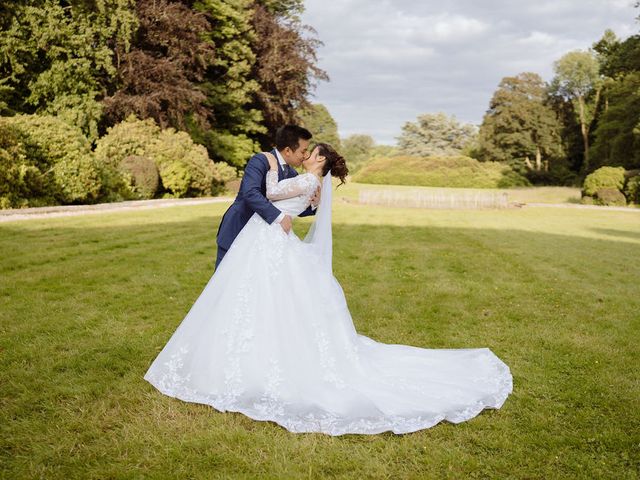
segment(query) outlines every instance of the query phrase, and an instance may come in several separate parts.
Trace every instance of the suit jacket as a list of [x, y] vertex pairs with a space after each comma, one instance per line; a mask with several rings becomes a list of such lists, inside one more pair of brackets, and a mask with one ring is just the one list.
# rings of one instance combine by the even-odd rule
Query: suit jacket
[[[266, 175], [270, 167], [265, 155], [258, 153], [253, 156], [246, 165], [244, 173], [236, 199], [223, 216], [217, 235], [217, 244], [225, 250], [229, 248], [239, 233], [254, 213], [258, 213], [269, 225], [282, 213], [266, 197]], [[278, 173], [278, 180], [295, 177], [298, 173], [293, 168], [289, 168], [290, 173], [286, 175], [283, 169], [279, 164]], [[315, 214], [315, 210], [310, 207], [298, 216], [306, 216]], [[277, 157], [274, 149], [272, 154]]]

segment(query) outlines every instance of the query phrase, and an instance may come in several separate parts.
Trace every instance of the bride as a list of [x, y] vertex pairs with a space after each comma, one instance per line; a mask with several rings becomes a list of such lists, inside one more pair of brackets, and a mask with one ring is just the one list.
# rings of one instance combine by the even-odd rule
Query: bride
[[252, 419], [275, 422], [292, 432], [319, 432], [331, 435], [356, 434], [374, 434], [386, 431], [402, 434], [428, 428], [442, 421], [457, 423], [470, 419], [486, 408], [500, 408], [512, 390], [512, 377], [508, 366], [487, 348], [449, 349], [426, 349], [413, 346], [380, 343], [356, 332], [341, 288], [332, 272], [332, 245], [331, 218], [332, 174], [344, 182], [347, 170], [344, 160], [331, 146], [320, 142], [303, 165], [307, 173], [278, 182], [276, 158], [267, 153], [271, 169], [267, 174], [267, 196], [278, 209], [294, 218], [308, 207], [318, 185], [322, 186], [320, 203], [314, 223], [303, 241], [291, 231], [287, 234], [278, 223], [268, 224], [255, 213], [232, 244], [223, 260], [182, 322], [143, 377], [164, 394], [186, 401], [210, 405], [220, 411], [240, 412]]

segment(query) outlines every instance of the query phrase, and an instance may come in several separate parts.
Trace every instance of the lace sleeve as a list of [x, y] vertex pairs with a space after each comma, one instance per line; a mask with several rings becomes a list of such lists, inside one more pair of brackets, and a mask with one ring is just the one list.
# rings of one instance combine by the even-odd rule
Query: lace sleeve
[[278, 171], [268, 170], [266, 177], [266, 197], [270, 200], [278, 200], [295, 197], [301, 195], [309, 194], [317, 185], [314, 175], [306, 174], [299, 175], [295, 177], [278, 181]]

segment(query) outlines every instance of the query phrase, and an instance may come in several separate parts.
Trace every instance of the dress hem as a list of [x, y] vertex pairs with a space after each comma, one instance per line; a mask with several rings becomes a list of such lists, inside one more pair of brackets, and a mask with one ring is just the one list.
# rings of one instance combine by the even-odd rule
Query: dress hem
[[[377, 434], [389, 431], [395, 434], [406, 434], [429, 428], [446, 421], [455, 424], [467, 421], [477, 416], [486, 409], [500, 409], [513, 390], [512, 379], [509, 367], [503, 363], [499, 378], [500, 388], [498, 392], [486, 396], [467, 407], [442, 414], [430, 416], [421, 415], [412, 417], [405, 417], [394, 415], [378, 418], [366, 418], [343, 420], [337, 415], [329, 414], [318, 419], [312, 415], [292, 417], [278, 414], [274, 412], [264, 413], [257, 410], [234, 406], [230, 401], [221, 396], [197, 394], [187, 388], [177, 389], [164, 387], [153, 379], [151, 375], [146, 374], [143, 378], [163, 394], [186, 402], [207, 405], [222, 413], [230, 411], [242, 414], [256, 421], [269, 421], [274, 422], [292, 433], [321, 433], [333, 436], [339, 436], [349, 434]], [[259, 404], [261, 410], [267, 409], [278, 410], [282, 406], [265, 405]]]

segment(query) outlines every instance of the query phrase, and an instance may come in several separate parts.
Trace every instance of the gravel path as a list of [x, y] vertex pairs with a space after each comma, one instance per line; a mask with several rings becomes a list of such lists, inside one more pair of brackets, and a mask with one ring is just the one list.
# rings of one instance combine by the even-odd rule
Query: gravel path
[[74, 216], [90, 214], [94, 214], [117, 211], [143, 210], [159, 208], [227, 202], [231, 202], [233, 197], [209, 197], [207, 198], [163, 199], [126, 201], [91, 205], [81, 205], [59, 206], [43, 207], [16, 209], [0, 210], [0, 222], [6, 221], [23, 220], [67, 216]]

